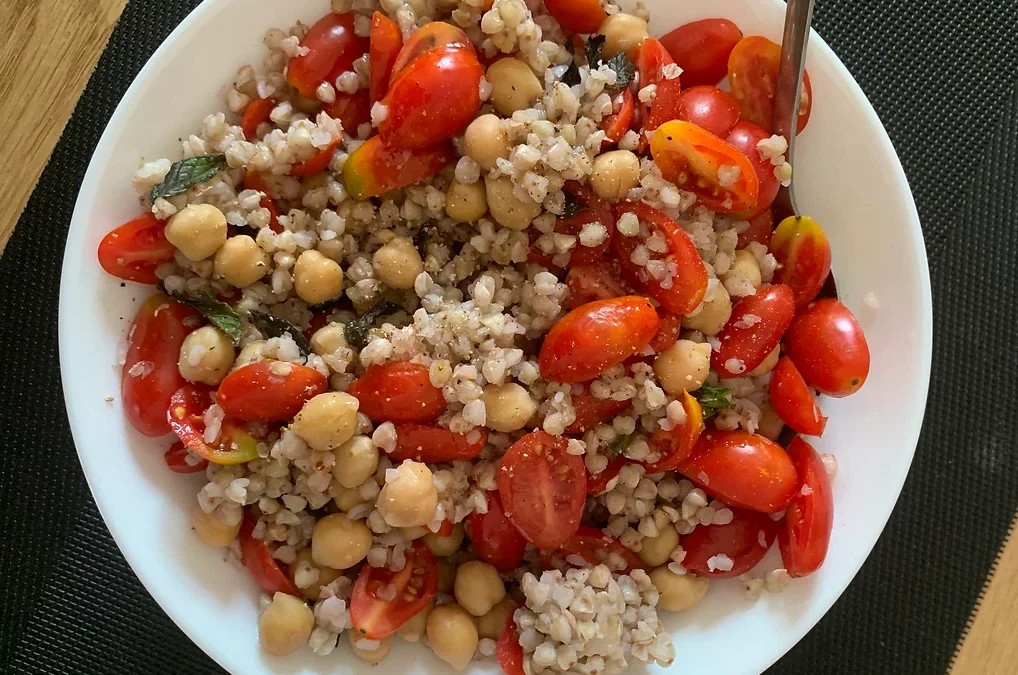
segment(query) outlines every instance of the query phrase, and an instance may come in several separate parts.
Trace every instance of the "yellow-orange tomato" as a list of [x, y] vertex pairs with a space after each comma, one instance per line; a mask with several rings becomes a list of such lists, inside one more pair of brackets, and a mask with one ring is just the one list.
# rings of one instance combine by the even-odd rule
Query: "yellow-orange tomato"
[[658, 331], [659, 317], [648, 299], [640, 296], [627, 296], [592, 302], [574, 309], [556, 324], [548, 333], [541, 348], [539, 363], [542, 376], [562, 382], [578, 383], [590, 380], [637, 353], [649, 344]]
[[362, 200], [419, 182], [436, 174], [457, 158], [452, 144], [445, 143], [422, 150], [409, 150], [389, 147], [383, 144], [379, 136], [374, 136], [362, 144], [349, 157], [343, 167], [343, 178], [348, 192], [355, 200]]
[[824, 231], [816, 221], [808, 217], [791, 216], [785, 219], [778, 225], [771, 238], [770, 250], [779, 264], [774, 281], [789, 286], [794, 292], [796, 308], [803, 308], [818, 295], [830, 272], [832, 258], [830, 245]]

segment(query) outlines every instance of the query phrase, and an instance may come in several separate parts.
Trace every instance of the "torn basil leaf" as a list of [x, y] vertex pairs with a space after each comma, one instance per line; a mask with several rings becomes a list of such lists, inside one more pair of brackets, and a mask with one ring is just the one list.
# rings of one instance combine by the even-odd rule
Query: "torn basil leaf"
[[636, 73], [636, 66], [628, 57], [625, 52], [621, 52], [610, 59], [606, 63], [616, 74], [616, 81], [614, 87], [621, 88], [628, 86], [633, 79]]
[[234, 345], [238, 345], [241, 335], [241, 319], [234, 309], [228, 304], [220, 301], [207, 292], [203, 292], [196, 298], [182, 294], [169, 292], [160, 284], [161, 289], [173, 299], [188, 305], [199, 311], [213, 325], [226, 335]]
[[584, 49], [588, 65], [592, 69], [596, 68], [603, 61], [602, 54], [604, 45], [606, 41], [606, 36], [598, 34], [589, 36], [584, 45]]
[[299, 329], [287, 320], [274, 316], [258, 310], [251, 310], [250, 315], [253, 322], [260, 332], [267, 338], [278, 338], [288, 333], [297, 345], [302, 355], [307, 358], [312, 352], [310, 342]]
[[733, 390], [705, 383], [697, 390], [693, 394], [696, 399], [700, 402], [702, 409], [702, 415], [704, 419], [708, 418], [716, 414], [718, 410], [729, 408], [732, 406], [730, 396]]
[[568, 192], [564, 192], [565, 196], [563, 211], [560, 217], [565, 218], [573, 217], [581, 211], [584, 207], [575, 197]]
[[173, 163], [164, 179], [150, 190], [148, 197], [149, 203], [154, 203], [156, 199], [175, 196], [184, 193], [193, 185], [207, 181], [214, 177], [218, 172], [226, 167], [226, 158], [224, 154], [212, 154], [183, 159]]
[[392, 313], [400, 309], [397, 304], [387, 301], [380, 301], [361, 316], [346, 322], [344, 329], [344, 334], [348, 344], [358, 349], [364, 348], [368, 341], [368, 334], [374, 323], [380, 316]]
[[609, 444], [607, 454], [612, 461], [625, 451], [630, 441], [630, 435], [621, 435], [614, 438]]

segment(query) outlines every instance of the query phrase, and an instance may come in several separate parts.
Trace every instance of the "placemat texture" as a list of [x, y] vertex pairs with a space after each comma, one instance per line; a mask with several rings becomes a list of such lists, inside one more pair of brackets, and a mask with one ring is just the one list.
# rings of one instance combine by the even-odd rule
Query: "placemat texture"
[[[861, 83], [890, 132], [916, 196], [929, 251], [935, 302], [935, 358], [926, 424], [910, 476], [882, 539], [844, 596], [810, 634], [771, 670], [775, 673], [943, 673], [1018, 503], [1018, 455], [1012, 450], [1018, 431], [1014, 312], [1018, 305], [1018, 91], [1018, 5], [1011, 0], [962, 1], [958, 0], [818, 0], [816, 26]], [[131, 1], [0, 262], [0, 344], [5, 360], [0, 386], [0, 514], [0, 673], [215, 673], [223, 672], [182, 634], [147, 595], [117, 550], [94, 506], [77, 461], [64, 414], [57, 362], [56, 316], [60, 261], [74, 200], [92, 150], [123, 92], [153, 50], [195, 4], [196, 0]]]

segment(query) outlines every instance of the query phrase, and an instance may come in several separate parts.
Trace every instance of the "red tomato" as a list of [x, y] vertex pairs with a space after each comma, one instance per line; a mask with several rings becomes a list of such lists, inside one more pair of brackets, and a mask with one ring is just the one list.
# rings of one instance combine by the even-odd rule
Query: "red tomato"
[[264, 541], [253, 536], [256, 520], [251, 514], [245, 514], [238, 536], [242, 562], [246, 566], [258, 586], [271, 597], [277, 592], [303, 598], [302, 594], [289, 577], [279, 566], [278, 562], [272, 557], [272, 552]]
[[[686, 552], [682, 564], [687, 570], [713, 578], [730, 578], [737, 577], [749, 571], [759, 563], [774, 542], [781, 525], [766, 514], [733, 508], [733, 520], [725, 525], [698, 526], [690, 533], [681, 537], [680, 544]], [[708, 561], [719, 555], [727, 556], [734, 564], [730, 571], [711, 570]]]
[[744, 297], [735, 304], [729, 321], [717, 336], [720, 342], [720, 348], [712, 352], [712, 366], [722, 378], [732, 378], [751, 371], [761, 364], [779, 343], [792, 321], [795, 312], [793, 292], [787, 286], [776, 284], [757, 289], [754, 295]]
[[337, 91], [335, 102], [323, 105], [323, 110], [331, 117], [340, 121], [345, 134], [352, 138], [358, 137], [358, 131], [361, 125], [370, 122], [371, 101], [368, 90], [360, 89], [352, 95]]
[[805, 381], [791, 360], [786, 356], [780, 359], [772, 371], [769, 386], [769, 396], [771, 405], [782, 421], [798, 433], [815, 436], [822, 436], [827, 420], [822, 413]]
[[[770, 134], [774, 131], [774, 105], [780, 61], [780, 46], [765, 37], [751, 36], [741, 40], [731, 52], [728, 63], [728, 75], [732, 94], [738, 103], [744, 119], [757, 124]], [[801, 133], [807, 125], [811, 113], [812, 97], [810, 78], [806, 71], [803, 81], [803, 88], [795, 133]]]
[[552, 553], [542, 555], [542, 562], [545, 568], [556, 568], [575, 567], [579, 565], [569, 557], [577, 556], [592, 566], [604, 564], [614, 571], [621, 573], [628, 573], [637, 568], [642, 569], [644, 566], [636, 555], [617, 540], [599, 529], [587, 526], [581, 526], [576, 533], [557, 550]]
[[630, 290], [621, 283], [621, 268], [617, 260], [600, 259], [596, 264], [572, 267], [566, 277], [566, 283], [569, 290], [567, 305], [571, 310], [583, 305], [598, 300], [613, 298], [631, 294]]
[[512, 445], [501, 459], [497, 475], [498, 489], [506, 516], [527, 540], [538, 548], [552, 550], [559, 548], [577, 531], [585, 504], [586, 492], [586, 470], [582, 457], [567, 453], [568, 439], [553, 436], [543, 431], [532, 431]]
[[682, 328], [681, 321], [682, 317], [678, 315], [667, 312], [659, 312], [660, 320], [659, 330], [650, 344], [651, 348], [658, 353], [664, 351], [673, 345], [678, 339]]
[[219, 386], [216, 397], [218, 403], [228, 416], [249, 421], [275, 421], [288, 420], [296, 415], [308, 400], [328, 390], [328, 379], [316, 370], [305, 366], [274, 361], [261, 361], [238, 368], [226, 376]]
[[360, 401], [360, 411], [376, 423], [390, 421], [394, 423], [424, 423], [431, 422], [445, 411], [447, 405], [441, 389], [431, 384], [428, 367], [410, 362], [396, 362], [370, 366], [364, 374], [349, 386], [348, 392]]
[[833, 495], [828, 475], [821, 457], [811, 445], [798, 436], [793, 439], [788, 448], [788, 453], [795, 465], [802, 483], [802, 488], [789, 505], [784, 520], [784, 527], [778, 531], [778, 544], [784, 566], [792, 577], [801, 577], [815, 572], [825, 560], [833, 527]]
[[233, 465], [245, 463], [258, 459], [258, 439], [251, 434], [244, 423], [234, 418], [227, 418], [222, 421], [219, 434], [213, 442], [206, 442], [204, 435], [206, 428], [204, 413], [212, 404], [211, 388], [201, 385], [186, 384], [171, 396], [166, 415], [170, 428], [191, 451], [210, 462], [222, 465]]
[[781, 446], [763, 436], [740, 431], [726, 431], [712, 430], [701, 436], [689, 457], [679, 463], [677, 469], [713, 497], [727, 504], [772, 514], [786, 507], [798, 488], [798, 481], [794, 466]]
[[473, 43], [463, 30], [452, 24], [440, 21], [433, 21], [415, 30], [400, 50], [393, 66], [390, 83], [400, 75], [404, 69], [422, 55], [432, 51], [449, 47], [462, 49], [475, 55]]
[[545, 337], [539, 356], [539, 363], [542, 376], [562, 382], [584, 382], [592, 379], [642, 350], [658, 332], [659, 318], [649, 300], [638, 295], [593, 302], [573, 310], [555, 324]]
[[278, 102], [273, 98], [259, 98], [251, 101], [245, 108], [242, 116], [241, 125], [246, 140], [252, 141], [257, 138], [257, 130], [260, 125], [270, 121], [270, 114]]
[[650, 106], [649, 113], [643, 127], [641, 138], [640, 152], [646, 151], [646, 132], [655, 130], [665, 123], [675, 119], [680, 119], [682, 90], [680, 81], [677, 77], [672, 79], [662, 79], [658, 81], [655, 97]]
[[801, 373], [807, 384], [832, 397], [842, 397], [850, 395], [862, 387], [868, 375], [870, 360], [869, 350], [862, 328], [847, 307], [835, 299], [820, 299], [812, 302], [804, 308], [791, 324], [785, 336], [786, 353]]
[[[658, 91], [652, 104], [638, 103], [637, 124], [644, 132], [655, 129], [663, 123], [671, 119], [668, 115], [674, 107], [680, 90], [680, 82], [679, 78], [670, 81], [665, 79], [662, 72], [664, 66], [674, 63], [664, 46], [656, 39], [646, 38], [641, 43], [637, 51], [635, 62], [639, 75], [638, 87], [642, 88], [652, 84], [657, 86]], [[647, 143], [645, 134], [641, 133], [639, 152], [643, 153]], [[662, 103], [655, 103], [658, 96], [662, 99]]]
[[170, 299], [161, 292], [149, 297], [141, 307], [128, 335], [128, 349], [122, 372], [122, 396], [127, 417], [133, 427], [146, 436], [157, 437], [170, 432], [167, 413], [171, 397], [186, 382], [180, 374], [177, 365], [183, 340], [200, 322], [198, 313], [188, 306]]
[[341, 142], [342, 137], [336, 139], [326, 147], [320, 151], [313, 157], [303, 162], [293, 165], [290, 171], [290, 175], [296, 177], [303, 177], [312, 175], [325, 170], [329, 165], [335, 153]]
[[243, 181], [242, 185], [244, 189], [250, 189], [262, 192], [264, 196], [261, 199], [259, 204], [269, 212], [270, 222], [269, 226], [271, 230], [277, 233], [282, 232], [284, 228], [279, 224], [278, 219], [279, 215], [275, 202], [268, 194], [268, 187], [260, 173], [252, 171], [248, 171]]
[[652, 297], [670, 312], [680, 315], [688, 314], [699, 305], [705, 295], [708, 281], [706, 268], [694, 244], [687, 234], [668, 216], [642, 203], [628, 203], [619, 204], [619, 214], [633, 213], [654, 232], [660, 232], [668, 244], [669, 250], [663, 260], [670, 264], [675, 263], [670, 285], [664, 281], [651, 277], [646, 268], [633, 263], [631, 257], [637, 246], [643, 243], [639, 236], [625, 236], [616, 231], [612, 238], [612, 249], [621, 266], [624, 279], [637, 290]]
[[635, 62], [639, 75], [639, 87], [642, 88], [652, 84], [659, 84], [663, 77], [662, 70], [665, 66], [675, 63], [660, 41], [653, 38], [645, 38], [638, 49]]
[[545, 6], [548, 12], [562, 27], [567, 32], [590, 34], [597, 33], [602, 23], [608, 16], [599, 0], [545, 0]]
[[597, 474], [591, 474], [588, 470], [587, 477], [587, 494], [597, 496], [603, 494], [607, 489], [608, 483], [619, 475], [622, 468], [628, 461], [624, 456], [619, 455], [608, 464], [604, 470]]
[[397, 57], [403, 45], [402, 33], [397, 23], [380, 12], [376, 11], [372, 16], [369, 53], [370, 71], [370, 103], [372, 104], [382, 99], [388, 89], [391, 76]]
[[[368, 639], [379, 640], [389, 636], [422, 610], [437, 594], [439, 578], [438, 566], [433, 555], [419, 539], [406, 551], [406, 564], [400, 572], [391, 572], [388, 567], [376, 568], [366, 564], [362, 567], [354, 586], [349, 605], [351, 621], [355, 630]], [[384, 600], [379, 595], [387, 595], [392, 599]]]
[[775, 167], [769, 160], [762, 159], [757, 149], [758, 142], [771, 136], [758, 126], [750, 122], [742, 121], [733, 127], [727, 137], [727, 142], [740, 151], [748, 158], [754, 169], [759, 183], [758, 198], [755, 206], [748, 209], [743, 215], [747, 218], [752, 218], [770, 209], [776, 197], [781, 185], [780, 181], [774, 173]]
[[154, 272], [160, 265], [173, 262], [175, 247], [166, 240], [164, 233], [165, 224], [149, 212], [123, 224], [106, 235], [102, 240], [98, 248], [98, 260], [103, 269], [108, 273], [119, 278], [140, 283], [154, 285], [160, 281]]
[[[756, 206], [759, 194], [759, 182], [753, 165], [744, 153], [720, 138], [688, 122], [673, 120], [660, 126], [653, 134], [650, 144], [652, 155], [664, 178], [683, 189], [695, 193], [702, 204], [713, 210], [723, 212], [741, 211]], [[721, 176], [727, 171], [737, 170], [738, 174], [728, 186], [721, 186]]]
[[433, 533], [438, 536], [447, 537], [453, 533], [454, 529], [454, 523], [447, 519], [443, 520], [438, 530]]
[[683, 69], [682, 78], [686, 86], [699, 85], [715, 85], [726, 76], [730, 53], [743, 36], [739, 28], [730, 20], [713, 18], [697, 21], [680, 26], [659, 39], [676, 63]]
[[766, 209], [748, 220], [750, 226], [744, 231], [739, 233], [738, 237], [737, 248], [742, 249], [747, 247], [749, 243], [756, 242], [768, 245], [774, 228], [774, 215], [772, 209]]
[[584, 388], [584, 392], [580, 394], [572, 394], [571, 399], [575, 412], [575, 421], [565, 429], [565, 433], [571, 435], [578, 435], [584, 433], [598, 424], [614, 419], [617, 415], [626, 410], [632, 405], [630, 400], [617, 401], [609, 398], [600, 400]]
[[689, 456], [704, 429], [702, 407], [697, 399], [684, 390], [682, 402], [686, 415], [686, 421], [667, 431], [660, 429], [654, 432], [649, 440], [651, 448], [660, 454], [660, 458], [654, 462], [638, 462], [644, 467], [647, 474], [661, 473], [674, 469]]
[[812, 218], [791, 216], [782, 221], [775, 230], [770, 242], [770, 249], [779, 265], [775, 274], [775, 282], [788, 285], [793, 291], [797, 308], [804, 307], [817, 296], [829, 276], [832, 256], [829, 242], [822, 228]]
[[396, 427], [396, 447], [388, 456], [395, 461], [412, 460], [431, 463], [474, 459], [479, 455], [487, 439], [487, 431], [481, 427], [464, 434], [455, 433], [443, 427], [421, 424], [401, 424]]
[[313, 313], [306, 329], [302, 333], [309, 341], [317, 331], [329, 324], [334, 310], [331, 308], [319, 309]]
[[169, 469], [174, 472], [183, 474], [203, 472], [208, 466], [209, 462], [205, 459], [201, 459], [198, 463], [194, 464], [188, 463], [187, 459], [189, 455], [187, 448], [184, 443], [178, 440], [170, 448], [164, 455], [164, 459]]
[[350, 195], [357, 200], [362, 200], [420, 182], [436, 174], [455, 160], [457, 156], [451, 144], [445, 143], [427, 149], [413, 151], [385, 146], [378, 135], [370, 138], [351, 153], [343, 167], [343, 180]]
[[495, 654], [496, 660], [505, 675], [525, 675], [523, 666], [524, 653], [519, 641], [518, 631], [514, 621], [514, 611], [508, 617], [505, 625], [497, 641]]
[[341, 73], [353, 70], [353, 62], [367, 52], [369, 48], [368, 39], [357, 36], [354, 29], [354, 14], [350, 12], [341, 14], [329, 13], [312, 26], [301, 41], [301, 46], [307, 50], [306, 54], [291, 58], [286, 69], [287, 82], [299, 91], [301, 95], [310, 99], [316, 99], [316, 89], [324, 82], [333, 82]]
[[[584, 226], [589, 223], [600, 223], [611, 232], [615, 218], [609, 203], [597, 196], [589, 186], [575, 181], [569, 181], [564, 189], [585, 207], [573, 216], [557, 218], [555, 232], [578, 237]], [[584, 246], [578, 242], [576, 246], [566, 254], [566, 266], [570, 267], [596, 264], [604, 255], [610, 245], [610, 236], [603, 243], [596, 246]], [[555, 256], [533, 247], [527, 261], [550, 269], [557, 266], [554, 262]]]
[[613, 113], [601, 121], [601, 128], [611, 143], [617, 143], [632, 127], [636, 109], [636, 100], [629, 88], [624, 88], [615, 98], [613, 102]]
[[[687, 89], [679, 95], [676, 118], [696, 125], [722, 138], [726, 137], [739, 120], [739, 111], [737, 103], [729, 94], [714, 86], [701, 85]], [[745, 149], [739, 148], [745, 153]]]
[[488, 511], [483, 514], [475, 511], [468, 515], [465, 524], [466, 531], [472, 541], [474, 548], [482, 559], [501, 570], [513, 570], [522, 562], [527, 542], [517, 529], [507, 519], [498, 490], [487, 493]]

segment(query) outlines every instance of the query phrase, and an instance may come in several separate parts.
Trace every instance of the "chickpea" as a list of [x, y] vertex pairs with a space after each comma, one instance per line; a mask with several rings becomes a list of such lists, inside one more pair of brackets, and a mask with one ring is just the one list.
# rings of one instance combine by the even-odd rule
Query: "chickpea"
[[412, 289], [418, 275], [425, 270], [422, 258], [411, 240], [404, 237], [396, 237], [375, 251], [373, 258], [373, 266], [377, 277], [392, 288], [403, 290]]
[[710, 366], [711, 346], [706, 343], [696, 343], [689, 340], [681, 339], [656, 357], [653, 366], [658, 381], [667, 393], [672, 396], [678, 396], [684, 391], [693, 391], [701, 387], [709, 374]]
[[262, 351], [266, 342], [265, 340], [256, 340], [246, 344], [242, 347], [233, 364], [233, 371], [247, 365], [265, 360]]
[[748, 373], [751, 376], [761, 376], [771, 372], [776, 365], [780, 357], [780, 343], [770, 352], [761, 364]]
[[310, 305], [322, 304], [339, 298], [342, 294], [344, 279], [342, 268], [338, 263], [316, 250], [309, 250], [302, 253], [298, 258], [293, 269], [294, 287], [298, 296]]
[[506, 433], [522, 429], [536, 412], [539, 404], [533, 399], [525, 388], [515, 383], [507, 383], [502, 385], [488, 385], [484, 387], [481, 399], [485, 403], [486, 413], [486, 426], [496, 431]]
[[325, 256], [339, 263], [343, 260], [346, 253], [342, 238], [337, 237], [332, 239], [324, 240], [320, 240], [317, 246], [317, 250]]
[[376, 505], [385, 522], [394, 527], [422, 526], [428, 523], [434, 516], [437, 505], [437, 491], [433, 482], [432, 472], [425, 464], [411, 460], [403, 462], [396, 470], [396, 475], [392, 480], [388, 480], [378, 496]]
[[313, 352], [321, 356], [325, 356], [330, 355], [339, 349], [348, 346], [345, 336], [345, 328], [344, 324], [333, 322], [317, 330], [311, 338], [310, 342]]
[[315, 623], [314, 614], [304, 600], [276, 591], [271, 602], [259, 619], [259, 639], [265, 651], [276, 656], [287, 656], [307, 643]]
[[464, 153], [478, 163], [483, 171], [489, 171], [496, 167], [497, 159], [501, 158], [507, 159], [510, 153], [511, 148], [508, 136], [502, 126], [502, 121], [494, 114], [485, 114], [473, 120], [467, 128], [464, 135]]
[[459, 222], [475, 222], [487, 213], [487, 200], [485, 186], [481, 180], [470, 184], [463, 183], [453, 180], [447, 192], [445, 208], [448, 216]]
[[434, 608], [427, 619], [426, 634], [430, 645], [435, 654], [457, 671], [464, 671], [471, 661], [479, 640], [474, 618], [459, 605], [451, 604]]
[[683, 327], [693, 330], [698, 330], [709, 336], [716, 335], [727, 324], [732, 312], [732, 303], [729, 293], [723, 284], [719, 283], [710, 301], [706, 302], [699, 313], [694, 316], [684, 316], [682, 320]]
[[327, 392], [316, 396], [308, 401], [297, 415], [290, 428], [316, 451], [329, 451], [339, 447], [353, 436], [358, 424], [357, 417], [359, 401], [352, 395], [340, 392]]
[[192, 527], [201, 541], [207, 545], [215, 547], [227, 547], [237, 538], [241, 524], [239, 519], [236, 524], [230, 525], [226, 523], [215, 513], [207, 513], [197, 504], [192, 507], [190, 514]]
[[439, 573], [439, 582], [438, 591], [444, 593], [452, 593], [456, 575], [456, 567], [445, 558], [437, 558], [437, 562]]
[[532, 107], [537, 98], [543, 94], [544, 89], [540, 81], [528, 65], [517, 59], [509, 57], [501, 59], [488, 67], [485, 77], [492, 86], [491, 101], [495, 109], [503, 116], [510, 117], [514, 112]]
[[483, 616], [505, 597], [506, 591], [501, 578], [496, 568], [490, 564], [482, 561], [474, 560], [462, 564], [458, 567], [454, 587], [454, 594], [459, 605], [477, 617]]
[[[362, 636], [355, 630], [346, 630], [353, 654], [370, 665], [376, 665], [386, 658], [390, 652], [391, 644], [391, 638], [387, 637], [377, 640], [370, 640]], [[373, 649], [366, 649], [360, 645], [372, 645], [376, 642], [379, 644]]]
[[511, 178], [507, 176], [502, 176], [497, 178], [484, 177], [488, 205], [492, 218], [502, 226], [514, 230], [521, 231], [526, 229], [534, 218], [541, 214], [542, 205], [527, 197], [523, 200], [514, 193], [514, 184]]
[[762, 282], [761, 273], [759, 266], [755, 257], [748, 250], [740, 250], [735, 252], [733, 263], [727, 272], [720, 277], [723, 283], [734, 277], [739, 276], [746, 278], [755, 288], [759, 288]]
[[350, 520], [345, 514], [337, 513], [325, 516], [316, 523], [313, 530], [311, 547], [313, 560], [319, 565], [341, 570], [351, 568], [365, 558], [372, 545], [372, 533], [364, 522], [359, 520]]
[[710, 580], [690, 573], [678, 575], [669, 570], [666, 565], [652, 570], [649, 575], [652, 582], [660, 594], [657, 608], [669, 611], [681, 611], [692, 608], [700, 602], [708, 590]]
[[227, 223], [224, 214], [215, 206], [208, 204], [192, 204], [179, 211], [170, 218], [165, 228], [165, 238], [187, 258], [192, 261], [201, 261], [215, 254], [227, 239]]
[[458, 523], [453, 526], [453, 532], [447, 536], [440, 536], [429, 531], [424, 536], [423, 540], [428, 549], [437, 557], [447, 557], [452, 555], [459, 549], [463, 542], [465, 535], [463, 525]]
[[419, 526], [415, 526], [411, 527], [397, 528], [402, 536], [409, 541], [413, 541], [422, 538], [431, 532], [427, 528]]
[[178, 362], [178, 369], [181, 376], [188, 381], [206, 384], [214, 386], [219, 384], [228, 373], [233, 365], [235, 352], [232, 342], [220, 331], [212, 326], [202, 326], [186, 336], [181, 345]]
[[[319, 599], [321, 587], [331, 583], [341, 576], [341, 571], [329, 567], [318, 565], [313, 559], [311, 547], [305, 547], [296, 554], [296, 559], [289, 567], [290, 578], [308, 600], [315, 601]], [[306, 586], [300, 586], [297, 582], [297, 570], [302, 567], [307, 564], [313, 570], [318, 570], [317, 579]]]
[[633, 152], [626, 150], [614, 150], [599, 155], [593, 159], [593, 170], [589, 180], [591, 187], [601, 197], [610, 201], [618, 201], [626, 198], [630, 191], [640, 184], [640, 161]]
[[240, 288], [246, 287], [262, 279], [269, 270], [269, 257], [258, 245], [252, 237], [245, 235], [238, 235], [228, 239], [215, 254], [214, 261], [214, 275], [231, 285]]
[[761, 407], [760, 416], [757, 433], [761, 434], [771, 440], [776, 441], [784, 428], [784, 422], [777, 414], [769, 403], [764, 403]]
[[676, 528], [669, 524], [659, 530], [659, 534], [655, 537], [645, 537], [642, 541], [642, 549], [637, 554], [641, 561], [650, 568], [665, 565], [670, 559], [671, 554], [679, 544], [679, 536]]
[[373, 476], [378, 467], [379, 459], [379, 453], [371, 439], [365, 436], [355, 436], [339, 446], [335, 453], [335, 462], [332, 468], [332, 472], [337, 481], [345, 488], [357, 488]]
[[397, 634], [406, 641], [413, 642], [417, 642], [426, 632], [426, 627], [428, 618], [435, 606], [435, 601], [433, 600], [397, 630]]
[[480, 637], [497, 640], [506, 624], [508, 617], [515, 611], [517, 604], [508, 594], [500, 601], [488, 612], [477, 619], [478, 632]]
[[360, 496], [358, 490], [340, 487], [333, 493], [333, 501], [338, 509], [343, 512], [348, 512], [355, 507], [361, 504], [367, 503], [367, 500]]
[[602, 52], [604, 58], [609, 59], [621, 52], [626, 52], [632, 60], [637, 50], [648, 35], [648, 25], [645, 20], [630, 14], [619, 12], [606, 18], [602, 23], [598, 32], [606, 37]]

